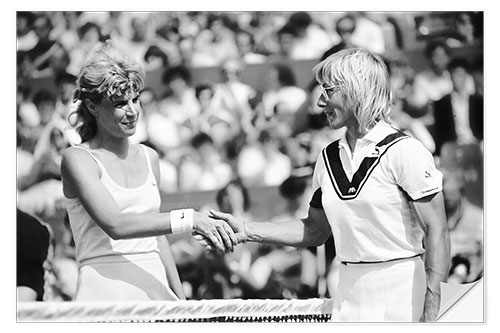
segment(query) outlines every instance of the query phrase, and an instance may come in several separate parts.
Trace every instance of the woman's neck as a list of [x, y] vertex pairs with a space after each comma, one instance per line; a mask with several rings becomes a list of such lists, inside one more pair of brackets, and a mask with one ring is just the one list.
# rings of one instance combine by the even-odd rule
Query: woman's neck
[[97, 135], [89, 141], [89, 147], [95, 149], [103, 149], [116, 155], [122, 159], [126, 158], [128, 155], [129, 147], [129, 143], [128, 138], [115, 138], [108, 136], [105, 137]]
[[356, 145], [357, 140], [363, 137], [366, 133], [364, 133], [360, 132], [359, 128], [347, 128], [346, 134], [346, 138], [349, 145], [349, 147], [352, 153], [354, 153], [354, 152]]

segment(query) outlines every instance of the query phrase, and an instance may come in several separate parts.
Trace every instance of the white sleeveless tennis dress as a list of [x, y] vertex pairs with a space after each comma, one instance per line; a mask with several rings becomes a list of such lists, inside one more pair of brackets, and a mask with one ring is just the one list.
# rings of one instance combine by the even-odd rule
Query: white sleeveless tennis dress
[[[89, 215], [78, 198], [66, 198], [66, 207], [76, 246], [76, 255], [79, 266], [79, 276], [75, 301], [137, 301], [160, 300], [179, 300], [170, 288], [166, 276], [165, 268], [160, 259], [156, 237], [139, 238], [122, 240], [113, 240], [101, 229]], [[117, 185], [106, 171], [104, 165], [88, 150], [79, 146], [74, 146], [88, 152], [95, 161], [101, 170], [101, 181], [111, 194], [120, 208], [121, 212], [125, 214], [158, 213], [161, 201], [155, 177], [152, 170], [149, 154], [145, 146], [141, 145], [148, 168], [148, 175], [145, 183], [135, 188], [127, 188]]]

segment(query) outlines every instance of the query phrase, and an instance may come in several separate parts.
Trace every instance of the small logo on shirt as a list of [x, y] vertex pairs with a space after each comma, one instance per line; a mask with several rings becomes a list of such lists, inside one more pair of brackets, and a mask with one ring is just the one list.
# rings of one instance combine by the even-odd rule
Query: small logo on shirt
[[375, 147], [373, 151], [372, 152], [371, 157], [378, 157], [380, 155], [381, 151], [379, 147]]
[[431, 178], [432, 178], [431, 172], [429, 171], [425, 171], [424, 174], [425, 172], [425, 177], [426, 179]]
[[351, 187], [348, 189], [348, 193], [351, 194], [356, 192], [356, 188], [355, 187]]

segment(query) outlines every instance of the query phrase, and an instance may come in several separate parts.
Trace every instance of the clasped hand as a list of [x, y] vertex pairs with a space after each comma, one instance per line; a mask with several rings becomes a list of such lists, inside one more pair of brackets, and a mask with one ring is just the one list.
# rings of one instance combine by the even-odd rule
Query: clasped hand
[[230, 214], [210, 210], [210, 214], [206, 216], [199, 215], [192, 234], [194, 239], [198, 241], [207, 251], [219, 253], [224, 253], [233, 252], [236, 245], [246, 241], [247, 237], [243, 221], [240, 221]]

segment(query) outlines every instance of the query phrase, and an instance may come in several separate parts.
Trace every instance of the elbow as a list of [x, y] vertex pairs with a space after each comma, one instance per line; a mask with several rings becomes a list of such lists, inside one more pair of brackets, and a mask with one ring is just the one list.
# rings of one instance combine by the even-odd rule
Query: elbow
[[101, 228], [111, 239], [116, 240], [121, 240], [126, 238], [126, 234], [125, 234], [123, 229], [120, 225], [119, 223], [113, 222], [109, 223], [109, 222], [105, 224], [101, 224]]

